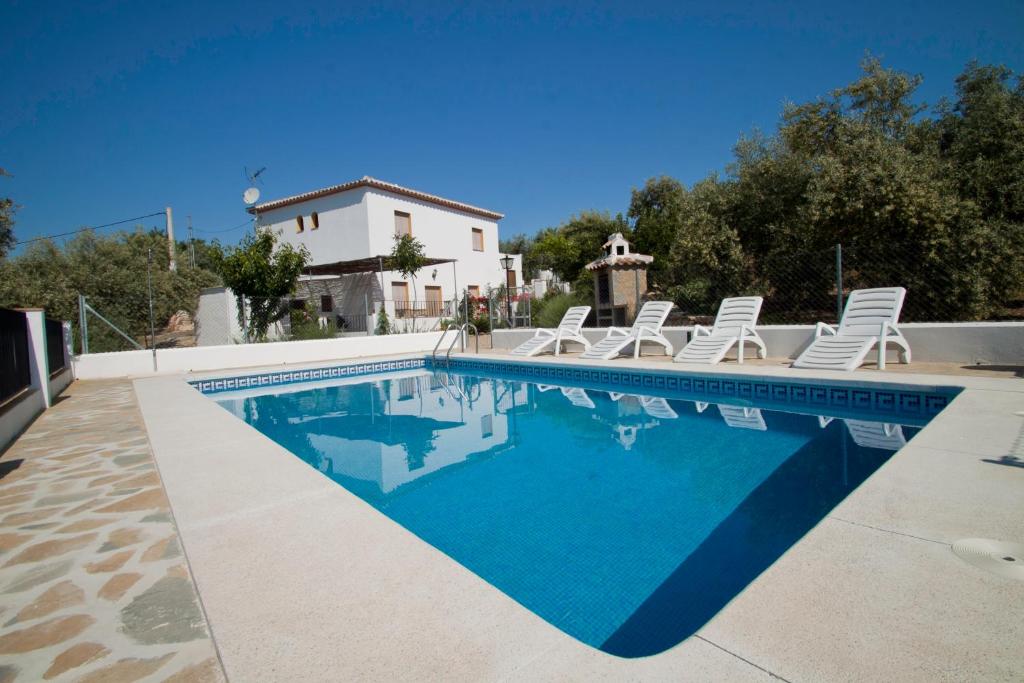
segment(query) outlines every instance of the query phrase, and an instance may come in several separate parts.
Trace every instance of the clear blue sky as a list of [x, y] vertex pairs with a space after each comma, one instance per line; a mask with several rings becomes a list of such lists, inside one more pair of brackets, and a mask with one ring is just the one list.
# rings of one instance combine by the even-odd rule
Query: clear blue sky
[[[304, 8], [297, 2], [125, 2], [55, 3], [9, 0], [0, 9], [0, 74], [0, 165], [15, 175], [0, 181], [0, 193], [22, 204], [15, 231], [19, 240], [173, 208], [180, 236], [188, 213], [203, 238], [244, 222], [242, 167], [266, 166], [263, 198], [284, 196], [368, 175], [504, 212], [502, 236], [533, 232], [585, 209], [625, 211], [631, 189], [653, 175], [669, 174], [688, 184], [727, 164], [738, 135], [755, 127], [772, 130], [785, 100], [805, 101], [857, 78], [859, 61], [868, 49], [890, 66], [925, 75], [920, 99], [931, 103], [952, 92], [954, 77], [971, 58], [1024, 70], [1024, 2], [695, 3], [528, 4], [332, 3]], [[240, 228], [215, 236], [232, 243], [245, 232]]]

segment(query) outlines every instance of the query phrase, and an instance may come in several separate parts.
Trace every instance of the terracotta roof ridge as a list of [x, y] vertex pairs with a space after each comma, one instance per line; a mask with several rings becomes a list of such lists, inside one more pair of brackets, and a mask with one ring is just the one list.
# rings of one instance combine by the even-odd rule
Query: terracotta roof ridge
[[496, 220], [503, 218], [503, 214], [480, 207], [409, 188], [376, 178], [365, 174], [360, 179], [258, 204], [247, 209], [248, 213], [257, 214], [314, 199], [363, 187], [368, 187], [398, 194], [430, 203]]

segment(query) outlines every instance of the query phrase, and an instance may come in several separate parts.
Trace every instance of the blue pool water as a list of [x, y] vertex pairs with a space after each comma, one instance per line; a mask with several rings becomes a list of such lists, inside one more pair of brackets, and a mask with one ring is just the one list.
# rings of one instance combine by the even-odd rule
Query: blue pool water
[[384, 375], [214, 395], [218, 403], [374, 507], [565, 632], [606, 652], [627, 657], [650, 655], [669, 648], [696, 631], [916, 433], [924, 418], [877, 422], [864, 415], [829, 417], [702, 401], [660, 398], [591, 388], [586, 389], [418, 369]]

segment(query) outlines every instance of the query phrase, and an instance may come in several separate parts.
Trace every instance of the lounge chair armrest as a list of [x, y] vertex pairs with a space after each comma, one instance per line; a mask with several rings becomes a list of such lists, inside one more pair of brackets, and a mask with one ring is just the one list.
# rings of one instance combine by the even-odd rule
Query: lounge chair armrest
[[534, 337], [554, 337], [558, 334], [556, 331], [546, 328], [538, 328], [535, 332]]
[[711, 329], [702, 325], [698, 324], [694, 326], [694, 337], [702, 335], [711, 336]]
[[615, 334], [622, 336], [629, 336], [629, 331], [622, 328], [616, 327], [608, 327], [608, 336]]
[[888, 321], [882, 323], [881, 328], [881, 336], [887, 336], [891, 332], [896, 333], [894, 334], [901, 337], [901, 333], [896, 324]]
[[815, 338], [822, 336], [825, 334], [835, 335], [837, 334], [836, 330], [833, 326], [820, 322], [816, 324], [815, 334]]

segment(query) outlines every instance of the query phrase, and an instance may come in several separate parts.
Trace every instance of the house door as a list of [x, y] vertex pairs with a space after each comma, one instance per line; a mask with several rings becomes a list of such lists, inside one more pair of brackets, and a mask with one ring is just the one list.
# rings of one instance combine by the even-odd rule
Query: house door
[[425, 286], [425, 292], [427, 316], [440, 316], [443, 309], [442, 290], [440, 286]]
[[395, 317], [403, 318], [408, 316], [410, 309], [408, 295], [408, 285], [404, 282], [392, 282], [392, 299], [394, 303]]
[[512, 270], [507, 270], [507, 287], [514, 290], [517, 286], [516, 271]]

